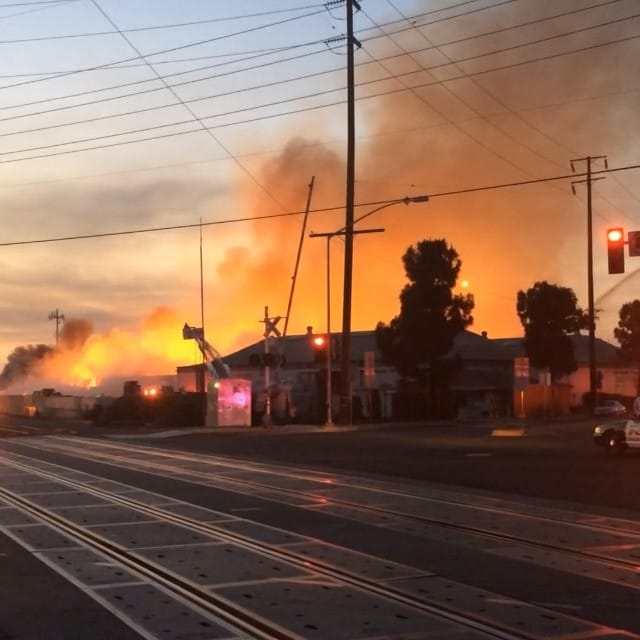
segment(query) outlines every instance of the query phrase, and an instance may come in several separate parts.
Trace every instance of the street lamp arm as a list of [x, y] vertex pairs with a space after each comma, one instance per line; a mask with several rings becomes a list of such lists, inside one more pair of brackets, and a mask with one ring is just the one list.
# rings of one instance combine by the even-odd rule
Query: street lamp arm
[[[355, 219], [354, 224], [386, 208], [399, 204], [403, 204], [408, 205], [412, 203], [421, 203], [429, 201], [429, 195], [420, 195], [418, 196], [406, 196], [403, 198], [387, 202], [380, 206]], [[336, 232], [336, 235], [344, 233], [346, 230], [346, 226]]]

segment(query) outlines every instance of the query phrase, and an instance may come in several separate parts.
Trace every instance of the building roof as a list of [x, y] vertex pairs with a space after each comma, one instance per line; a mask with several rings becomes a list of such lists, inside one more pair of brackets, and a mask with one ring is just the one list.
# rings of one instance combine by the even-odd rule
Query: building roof
[[[456, 336], [449, 357], [459, 357], [464, 360], [489, 362], [509, 361], [526, 355], [523, 337], [513, 338], [490, 338], [486, 335], [464, 330]], [[314, 362], [314, 351], [308, 334], [289, 335], [282, 339], [271, 339], [270, 351], [276, 353], [281, 343], [287, 364], [309, 364]], [[374, 331], [353, 331], [351, 335], [351, 361], [356, 362], [363, 362], [365, 352], [375, 352], [377, 361], [382, 356], [377, 348]], [[264, 352], [264, 340], [255, 343], [224, 357], [224, 361], [233, 368], [250, 366], [250, 357], [255, 354], [260, 357]], [[596, 337], [595, 344], [597, 366], [605, 365], [612, 366], [620, 364], [619, 350], [616, 346]], [[586, 365], [589, 360], [589, 335], [576, 334], [570, 336], [574, 349], [575, 358], [579, 365]], [[339, 349], [341, 334], [337, 333], [332, 336], [334, 343], [334, 358], [339, 359], [336, 349]]]
[[[309, 364], [315, 361], [313, 348], [309, 335], [305, 334], [291, 335], [281, 338], [272, 338], [270, 344], [270, 351], [278, 354], [278, 349], [282, 348], [287, 364]], [[375, 331], [353, 331], [351, 335], [351, 360], [355, 362], [363, 361], [365, 352], [374, 351], [377, 359], [380, 355], [376, 346]], [[223, 357], [224, 361], [233, 368], [250, 366], [250, 359], [252, 355], [262, 356], [265, 350], [264, 339]], [[332, 341], [334, 358], [338, 360], [339, 346], [341, 339], [341, 333], [332, 334]]]

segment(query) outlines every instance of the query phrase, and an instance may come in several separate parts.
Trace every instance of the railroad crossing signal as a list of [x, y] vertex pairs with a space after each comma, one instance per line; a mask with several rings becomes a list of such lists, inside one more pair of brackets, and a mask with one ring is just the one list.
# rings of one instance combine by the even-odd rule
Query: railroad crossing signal
[[269, 307], [265, 306], [263, 324], [264, 322], [265, 327], [263, 335], [266, 338], [270, 337], [272, 334], [277, 337], [281, 337], [281, 332], [276, 326], [282, 318], [281, 316], [269, 317], [268, 312], [268, 308]]

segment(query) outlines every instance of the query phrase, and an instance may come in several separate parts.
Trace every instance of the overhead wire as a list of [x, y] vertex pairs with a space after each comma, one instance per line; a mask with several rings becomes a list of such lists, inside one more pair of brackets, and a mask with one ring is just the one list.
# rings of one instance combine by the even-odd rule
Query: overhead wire
[[237, 32], [227, 33], [209, 38], [187, 43], [183, 45], [179, 45], [165, 49], [138, 55], [84, 68], [80, 70], [67, 71], [54, 75], [47, 76], [43, 78], [31, 79], [7, 85], [0, 86], [0, 89], [16, 88], [66, 77], [109, 67], [115, 64], [122, 64], [128, 62], [145, 59], [146, 60], [155, 56], [198, 46], [241, 35], [245, 35], [268, 28], [279, 26], [305, 18], [311, 17], [323, 13], [325, 9], [274, 22], [245, 29]]
[[[259, 221], [300, 215], [305, 213], [304, 209], [257, 216], [248, 216], [212, 221], [201, 221], [193, 223], [107, 232], [16, 241], [8, 241], [0, 242], [0, 247], [32, 245], [75, 240], [91, 239], [175, 230], [189, 229], [199, 227]], [[463, 195], [544, 183], [563, 180], [574, 180], [578, 178], [588, 178], [588, 173], [575, 173], [488, 185], [463, 188], [426, 194], [429, 201], [438, 198]], [[608, 168], [591, 172], [592, 178], [610, 173], [640, 169], [640, 163], [636, 164]], [[393, 199], [355, 203], [353, 207], [373, 207], [395, 203], [403, 203], [403, 197]], [[344, 205], [311, 209], [308, 213], [324, 213], [344, 210]]]
[[[7, 85], [0, 86], [0, 89], [12, 88], [88, 72], [113, 68], [117, 65], [140, 60], [140, 55], [85, 68], [63, 71], [59, 73]], [[200, 40], [183, 45], [145, 54], [146, 59], [162, 54], [206, 44], [222, 39], [243, 35], [256, 30], [272, 26], [278, 26], [290, 21], [322, 14], [324, 10], [298, 16], [290, 19], [269, 24], [204, 40]], [[502, 2], [438, 19], [426, 24], [432, 24], [476, 13], [515, 2], [519, 0], [502, 0]], [[452, 6], [460, 6], [476, 2], [478, 0], [467, 0]], [[422, 16], [444, 11], [446, 8], [424, 12]]]
[[[324, 3], [284, 9], [276, 9], [268, 11], [207, 19], [162, 25], [130, 28], [121, 30], [122, 33], [136, 33], [196, 26], [200, 25], [234, 21], [287, 13], [324, 7]], [[7, 44], [15, 44], [39, 42], [94, 37], [101, 37], [107, 35], [117, 35], [121, 32], [115, 30], [110, 31], [89, 32], [66, 34], [50, 36], [35, 36], [24, 38], [0, 40], [0, 45]], [[52, 0], [56, 4], [77, 0]], [[12, 5], [0, 5], [0, 10], [4, 6], [14, 6]]]
[[[279, 49], [267, 49], [237, 52], [232, 52], [221, 54], [211, 54], [211, 55], [153, 61], [155, 65], [176, 64], [224, 57], [228, 58], [236, 56], [242, 56], [255, 53], [270, 53], [277, 52]], [[0, 78], [11, 78], [37, 76], [54, 75], [71, 71], [82, 73], [87, 69], [74, 69], [72, 70], [59, 70], [35, 72], [15, 74], [0, 74]], [[129, 69], [141, 66], [146, 66], [146, 63], [136, 62], [131, 62], [124, 65], [118, 65], [116, 62], [106, 67], [91, 69], [91, 71], [97, 71], [119, 69]], [[465, 0], [447, 8], [455, 7], [476, 3], [478, 0]], [[442, 13], [446, 8], [441, 8], [422, 13], [421, 16], [436, 13]], [[78, 1], [76, 0], [58, 0], [62, 2]], [[612, 1], [622, 1], [620, 0], [609, 0]], [[508, 0], [514, 2], [518, 0]], [[395, 21], [396, 24], [401, 21]], [[189, 73], [189, 71], [183, 73]]]
[[[455, 66], [477, 89], [489, 96], [510, 114], [538, 133], [542, 137], [568, 152], [574, 157], [578, 155], [577, 151], [567, 148], [556, 138], [552, 138], [539, 127], [533, 125], [527, 121], [497, 96], [486, 88], [472, 77], [466, 75], [464, 71], [440, 46], [435, 46], [436, 50]], [[523, 147], [541, 159], [561, 168], [560, 164], [554, 159], [543, 155], [529, 145], [513, 136], [488, 117], [483, 116], [468, 102], [450, 88], [448, 80], [443, 80], [440, 84], [447, 91], [458, 99], [484, 121], [516, 144]], [[409, 20], [396, 5], [393, 0], [386, 0], [387, 4], [402, 17]], [[419, 29], [415, 30], [430, 46], [434, 46], [430, 39]], [[583, 11], [591, 10], [595, 7], [591, 6], [572, 12], [565, 12], [563, 17]], [[597, 6], [615, 4], [619, 0], [610, 0]], [[620, 209], [606, 198], [601, 196], [604, 201], [614, 208]], [[413, 61], [420, 66], [420, 62], [408, 53]], [[598, 211], [596, 215], [604, 219], [602, 212]], [[402, 48], [399, 44], [392, 39], [396, 46]]]
[[[58, 96], [10, 105], [0, 106], [0, 110], [11, 110], [58, 100], [62, 100], [154, 82], [155, 79], [139, 80]], [[274, 60], [243, 68], [177, 83], [171, 86], [184, 86], [184, 84], [193, 84], [247, 71], [260, 69], [277, 64], [298, 60], [323, 53], [325, 49], [318, 50], [278, 60]], [[46, 110], [11, 116], [7, 119], [14, 119], [75, 108], [161, 91], [165, 87], [157, 87], [81, 103], [52, 108]], [[423, 53], [429, 50], [460, 43], [490, 35], [535, 24], [546, 21], [559, 16], [551, 16], [541, 19], [531, 20], [507, 27], [452, 40], [412, 51], [411, 53]], [[168, 74], [161, 76], [165, 79], [188, 75], [196, 72], [252, 60], [261, 57], [264, 52], [242, 58]], [[320, 39], [292, 45], [283, 49], [277, 49], [264, 54], [267, 55], [323, 43], [325, 40]], [[622, 0], [606, 0], [594, 6], [598, 7], [622, 1]], [[563, 17], [586, 10], [582, 8], [570, 12], [566, 12], [557, 15]], [[388, 24], [397, 24], [398, 20], [379, 25], [378, 29], [382, 29]], [[382, 58], [382, 60], [390, 60], [399, 57], [395, 54]], [[404, 32], [407, 28], [402, 28], [387, 35], [395, 35], [399, 32]], [[367, 43], [382, 36], [361, 40]], [[433, 24], [450, 18], [442, 18], [427, 24]], [[527, 46], [538, 42], [534, 40], [520, 46]], [[413, 16], [406, 19], [413, 20]], [[457, 14], [458, 17], [465, 14]], [[556, 36], [560, 37], [567, 33]]]
[[[24, 114], [18, 114], [1, 118], [0, 121], [4, 121], [24, 118], [33, 115], [39, 115], [107, 102], [146, 94], [161, 91], [166, 88], [163, 86], [129, 93], [121, 95], [108, 97], [76, 104], [62, 106]], [[0, 107], [0, 110], [7, 109], [14, 109], [39, 103], [47, 102], [53, 99], [66, 99], [72, 97], [76, 97], [87, 94], [151, 82], [157, 80], [157, 77], [152, 79], [131, 82], [100, 89], [80, 92], [74, 94], [13, 105]], [[171, 85], [173, 87], [183, 86], [218, 78], [241, 72], [244, 70], [233, 70], [231, 71], [189, 80]], [[483, 53], [475, 56], [470, 56], [462, 60], [450, 58], [450, 62], [442, 64], [426, 66], [422, 67], [423, 70], [431, 70], [444, 66], [455, 65], [462, 61], [467, 61], [488, 55]], [[594, 25], [581, 29], [555, 35], [554, 38], [562, 37], [569, 34], [573, 34], [607, 25], [612, 23], [608, 22]], [[328, 70], [291, 78], [292, 81], [308, 78], [335, 72], [337, 69]], [[411, 55], [431, 49], [436, 49], [451, 43], [446, 42], [438, 45], [439, 46], [431, 45], [428, 47], [410, 51], [406, 51], [402, 54]], [[285, 81], [274, 81], [272, 85], [268, 84], [260, 85], [253, 87], [236, 89], [237, 92], [250, 90], [254, 88], [262, 88], [282, 83]], [[232, 92], [217, 94], [193, 99], [193, 101], [203, 100], [227, 95], [231, 95]], [[271, 61], [248, 68], [253, 70], [279, 63], [279, 61]], [[196, 70], [194, 70], [161, 76], [165, 80], [169, 78], [190, 73]], [[447, 80], [448, 81], [477, 75], [471, 72], [463, 72], [463, 76], [456, 76]], [[304, 54], [300, 57], [296, 56], [286, 59], [292, 60], [311, 55], [316, 55], [320, 51], [315, 51]], [[322, 41], [313, 41], [311, 42], [298, 45], [293, 45], [293, 47], [302, 47], [317, 44]], [[520, 47], [532, 44], [537, 44], [540, 40], [535, 40], [515, 46]], [[397, 58], [397, 55], [377, 59], [380, 61], [384, 61]], [[384, 77], [376, 80], [369, 81], [368, 84], [372, 84], [379, 81], [384, 81]], [[178, 102], [171, 105], [162, 105], [157, 108], [165, 108], [168, 106], [178, 106]], [[411, 75], [415, 72], [408, 72], [404, 74], [396, 74], [396, 76], [403, 75]], [[121, 115], [130, 115], [136, 112], [126, 112]], [[606, 5], [620, 0], [609, 0]], [[427, 86], [427, 82], [423, 84], [415, 86]], [[630, 16], [624, 19], [629, 19], [637, 16]], [[458, 39], [457, 43], [464, 39]], [[362, 86], [367, 83], [359, 83]], [[308, 96], [302, 96], [301, 100]], [[501, 69], [505, 67], [498, 67], [497, 69]], [[487, 72], [484, 70], [479, 73]], [[474, 38], [480, 36], [471, 36]], [[532, 22], [540, 22], [536, 20]], [[64, 123], [67, 125], [72, 123]], [[496, 70], [495, 68], [489, 70]]]
[[[153, 80], [144, 80], [142, 81], [134, 81], [75, 93], [11, 105], [4, 106], [0, 107], [0, 110], [13, 109], [44, 103], [55, 100], [62, 100], [89, 94], [118, 89], [145, 83]], [[279, 53], [281, 50], [276, 49], [266, 52], [259, 52], [256, 56], [252, 55], [245, 58], [230, 60], [226, 62], [213, 65], [209, 65], [165, 75], [162, 77], [168, 78], [185, 75], [199, 71], [226, 65], [235, 64], [260, 57], [260, 54]], [[100, 69], [104, 70], [116, 68], [116, 63], [110, 63], [97, 67], [72, 70], [73, 72], [80, 73], [90, 70], [92, 71]], [[282, 62], [280, 59], [263, 64], [233, 71], [232, 73], [239, 73], [248, 70], [254, 70]], [[285, 50], [308, 46], [325, 42], [326, 38], [288, 47]], [[327, 50], [323, 48], [321, 50], [300, 56], [295, 56], [285, 59], [284, 61], [294, 61], [309, 55], [316, 55]], [[460, 17], [468, 15], [468, 13], [477, 13], [479, 9], [475, 9], [471, 12], [467, 12], [458, 14], [454, 17]], [[195, 80], [194, 82], [214, 79], [220, 76], [207, 76], [204, 78]], [[459, 6], [477, 2], [477, 0], [468, 0], [453, 6]], [[452, 19], [447, 17], [435, 20], [427, 24], [435, 24], [441, 21]], [[424, 13], [419, 15], [425, 15], [443, 11], [441, 9]], [[116, 97], [104, 98], [105, 101], [118, 99], [122, 96], [114, 96]], [[165, 61], [154, 61], [154, 65], [167, 62]], [[128, 94], [129, 96], [139, 95], [144, 92], [136, 93]], [[517, 0], [508, 0], [503, 4], [516, 1]], [[74, 108], [76, 105], [72, 105], [64, 108]], [[156, 91], [160, 89], [151, 89], [148, 92]], [[64, 74], [71, 72], [65, 71], [59, 73]], [[147, 66], [144, 61], [141, 66]], [[399, 22], [394, 20], [393, 25]], [[7, 88], [15, 85], [6, 85]], [[401, 31], [407, 30], [402, 27]], [[478, 36], [472, 36], [473, 39]]]
[[[275, 203], [279, 206], [283, 208], [282, 204], [268, 188], [262, 183], [257, 178], [232, 152], [212, 130], [208, 129], [202, 120], [171, 86], [164, 80], [151, 63], [148, 63], [148, 67], [182, 105], [184, 108], [209, 136], [241, 170], [257, 187]], [[98, 0], [90, 0], [109, 23], [117, 30], [119, 30], [118, 26], [104, 10], [101, 6]], [[127, 35], [121, 33], [121, 35], [130, 47], [134, 51], [145, 60], [147, 60], [141, 53]]]
[[[606, 42], [539, 57], [514, 63], [510, 63], [474, 72], [469, 72], [458, 77], [463, 78], [468, 76], [481, 75], [500, 70], [509, 69], [535, 62], [544, 61], [576, 53], [580, 53], [640, 38], [640, 34]], [[207, 126], [207, 129], [222, 128], [301, 113], [343, 104], [344, 100], [317, 105], [225, 123]], [[10, 160], [0, 160], [0, 164], [36, 159], [117, 146], [121, 144], [129, 144], [183, 135], [179, 133], [173, 133], [123, 142], [49, 154], [32, 156]], [[277, 105], [336, 92], [345, 89], [334, 89], [322, 91], [263, 104], [258, 106], [244, 107], [201, 118], [206, 120]], [[370, 95], [357, 97], [356, 100], [367, 100], [407, 91], [405, 86], [398, 89], [391, 89]], [[112, 138], [144, 132], [153, 128], [145, 128], [97, 136], [96, 139]], [[91, 141], [91, 139], [79, 139], [48, 145], [39, 148], [52, 148]], [[0, 152], [0, 157], [33, 151], [38, 148], [30, 148]], [[440, 81], [434, 81], [411, 85], [412, 90], [440, 83]], [[156, 126], [160, 128], [184, 124], [184, 121]], [[373, 80], [360, 85], [382, 82], [389, 78]], [[185, 134], [191, 133], [204, 129], [198, 129], [181, 132]], [[425, 67], [424, 70], [428, 70], [432, 67]]]

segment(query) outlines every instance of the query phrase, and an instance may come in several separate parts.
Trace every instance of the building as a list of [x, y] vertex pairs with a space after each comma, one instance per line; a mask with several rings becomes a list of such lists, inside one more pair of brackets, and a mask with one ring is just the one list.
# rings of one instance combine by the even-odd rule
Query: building
[[[564, 414], [580, 409], [589, 387], [588, 335], [571, 335], [578, 367], [577, 371], [551, 385], [546, 373], [530, 367], [526, 381], [516, 381], [514, 367], [515, 360], [526, 356], [523, 338], [489, 338], [487, 334], [464, 331], [457, 336], [447, 357], [455, 366], [450, 386], [452, 414], [460, 417], [543, 413]], [[272, 389], [272, 411], [275, 420], [326, 421], [327, 351], [313, 349], [313, 333], [310, 329], [307, 334], [287, 336], [283, 339], [270, 338], [267, 352], [264, 339], [224, 357], [234, 376], [251, 379], [255, 397], [254, 408], [256, 413], [264, 412], [264, 395], [265, 383]], [[394, 404], [399, 378], [394, 368], [382, 362], [373, 331], [356, 331], [351, 334], [351, 379], [354, 398], [354, 418], [381, 420], [394, 418]], [[635, 397], [638, 369], [621, 364], [617, 347], [601, 339], [596, 339], [596, 360], [602, 394], [631, 398]], [[332, 413], [336, 419], [339, 406], [340, 370], [340, 334], [332, 337], [331, 351]], [[272, 363], [267, 372], [264, 361]]]

